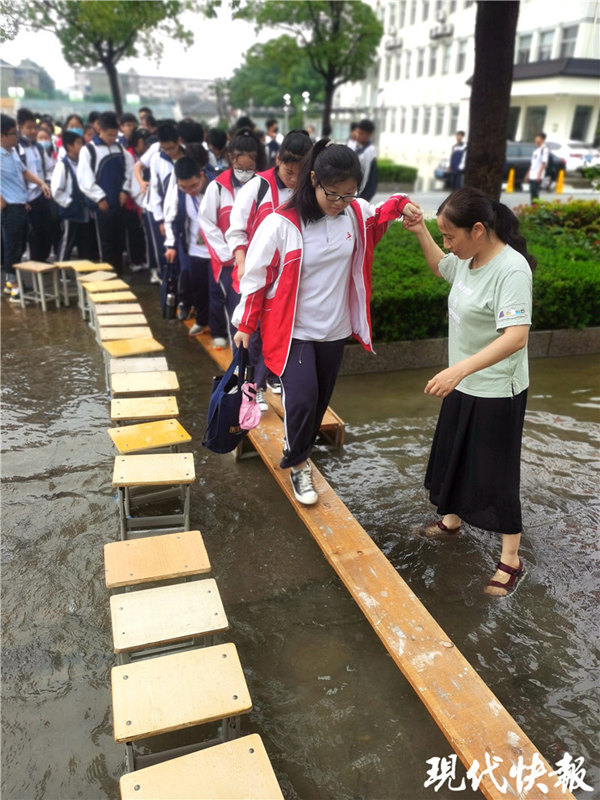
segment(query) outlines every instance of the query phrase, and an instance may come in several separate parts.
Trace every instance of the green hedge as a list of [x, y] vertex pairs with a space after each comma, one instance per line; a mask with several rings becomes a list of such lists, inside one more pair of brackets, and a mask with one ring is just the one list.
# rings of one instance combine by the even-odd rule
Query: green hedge
[[411, 166], [396, 164], [388, 159], [381, 159], [377, 158], [377, 173], [379, 182], [400, 183], [405, 183], [414, 184], [417, 176], [417, 169]]
[[[534, 211], [529, 207], [518, 209], [522, 231], [527, 239], [529, 251], [539, 260], [533, 281], [533, 329], [541, 330], [567, 328], [581, 328], [600, 324], [600, 204], [593, 202], [577, 202], [541, 204]], [[449, 284], [431, 274], [415, 236], [404, 230], [399, 223], [394, 223], [376, 248], [373, 266], [372, 319], [375, 339], [380, 341], [413, 340], [447, 335], [447, 299]], [[436, 222], [426, 223], [435, 239], [442, 245]]]

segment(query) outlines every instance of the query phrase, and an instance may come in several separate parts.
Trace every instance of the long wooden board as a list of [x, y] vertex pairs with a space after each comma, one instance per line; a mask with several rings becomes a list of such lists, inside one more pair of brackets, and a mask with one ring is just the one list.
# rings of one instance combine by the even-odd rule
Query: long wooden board
[[[500, 757], [504, 763], [494, 776], [501, 774], [509, 780], [509, 770], [521, 756], [527, 765], [539, 751], [431, 615], [318, 471], [313, 465], [313, 481], [320, 500], [315, 506], [303, 506], [294, 499], [288, 471], [280, 468], [282, 428], [278, 415], [271, 409], [264, 414], [260, 425], [249, 433], [249, 438], [324, 554], [379, 637], [396, 664], [409, 682], [467, 769], [477, 761], [480, 766], [478, 774], [486, 768], [486, 758]], [[489, 776], [484, 776], [479, 788], [488, 800], [505, 800], [507, 792], [500, 792]], [[547, 800], [549, 796], [535, 786], [518, 796], [524, 800]], [[540, 756], [549, 773], [553, 768]], [[565, 792], [561, 797], [574, 799], [572, 794]], [[552, 785], [555, 779], [549, 777], [546, 783]]]

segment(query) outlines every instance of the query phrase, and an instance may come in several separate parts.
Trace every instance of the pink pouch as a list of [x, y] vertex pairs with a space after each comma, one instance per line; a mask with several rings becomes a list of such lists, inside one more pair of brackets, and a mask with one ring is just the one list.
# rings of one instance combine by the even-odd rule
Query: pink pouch
[[239, 416], [239, 425], [242, 430], [250, 430], [256, 427], [261, 422], [261, 411], [256, 401], [256, 384], [252, 383], [244, 383], [242, 390], [242, 398]]

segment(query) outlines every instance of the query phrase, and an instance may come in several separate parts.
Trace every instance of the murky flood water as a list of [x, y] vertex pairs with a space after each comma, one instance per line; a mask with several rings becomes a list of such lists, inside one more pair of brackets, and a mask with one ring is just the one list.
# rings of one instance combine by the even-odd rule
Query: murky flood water
[[[585, 758], [586, 780], [596, 788], [577, 797], [600, 797], [598, 750], [598, 575], [599, 547], [598, 454], [600, 393], [597, 358], [534, 360], [523, 455], [524, 559], [529, 573], [516, 594], [506, 601], [492, 601], [481, 594], [499, 553], [497, 539], [472, 529], [453, 542], [426, 542], [411, 533], [432, 512], [421, 483], [437, 412], [437, 402], [422, 394], [431, 370], [340, 378], [332, 405], [347, 422], [346, 445], [341, 453], [319, 446], [314, 461], [421, 600], [544, 755], [552, 764], [565, 752]], [[108, 595], [103, 582], [103, 544], [118, 537], [118, 516], [111, 486], [113, 447], [105, 431], [110, 426], [101, 354], [92, 334], [75, 309], [46, 313], [2, 307], [3, 418], [2, 655], [3, 698], [2, 795], [5, 800], [118, 798], [118, 779], [124, 768], [124, 748], [113, 742], [110, 697], [111, 644]], [[193, 489], [192, 526], [202, 530], [231, 626], [227, 639], [237, 644], [255, 707], [242, 728], [262, 736], [286, 797], [307, 800], [413, 800], [481, 795], [424, 788], [428, 759], [452, 751], [258, 458], [239, 463], [204, 451], [200, 446], [210, 381], [215, 368], [196, 342], [188, 340], [179, 323], [160, 320], [149, 288], [138, 287], [151, 323], [181, 384], [180, 419], [192, 436], [198, 480]]]

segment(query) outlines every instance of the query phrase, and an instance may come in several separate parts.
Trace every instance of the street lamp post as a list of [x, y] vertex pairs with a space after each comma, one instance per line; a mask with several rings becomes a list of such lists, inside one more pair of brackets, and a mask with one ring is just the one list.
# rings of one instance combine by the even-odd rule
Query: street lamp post
[[283, 112], [284, 110], [285, 124], [285, 133], [287, 134], [289, 131], [289, 113], [291, 101], [291, 94], [287, 93], [283, 95], [284, 105]]
[[303, 102], [302, 109], [303, 116], [302, 117], [302, 126], [304, 130], [306, 127], [305, 118], [305, 114], [308, 109], [310, 102], [310, 94], [307, 90], [302, 93], [302, 98]]

